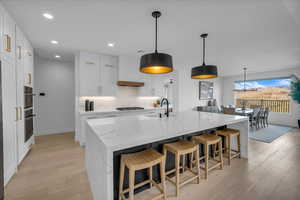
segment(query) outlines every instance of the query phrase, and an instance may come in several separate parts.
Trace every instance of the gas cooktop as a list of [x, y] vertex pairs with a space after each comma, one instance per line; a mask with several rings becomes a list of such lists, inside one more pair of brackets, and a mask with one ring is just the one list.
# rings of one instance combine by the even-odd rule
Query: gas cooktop
[[118, 107], [120, 108], [116, 108], [116, 109], [121, 111], [132, 110], [141, 110], [145, 108], [139, 107]]

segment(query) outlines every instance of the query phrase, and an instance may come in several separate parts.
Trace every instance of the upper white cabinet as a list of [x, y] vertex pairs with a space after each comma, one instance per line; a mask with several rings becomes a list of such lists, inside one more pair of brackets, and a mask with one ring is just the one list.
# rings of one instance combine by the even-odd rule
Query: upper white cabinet
[[33, 53], [33, 49], [31, 45], [27, 39], [25, 37], [24, 40], [23, 54], [24, 64], [24, 83], [26, 86], [33, 87], [33, 70], [34, 63], [33, 65], [34, 60]]
[[79, 86], [80, 96], [115, 96], [116, 92], [116, 83], [118, 79], [118, 57], [84, 52], [80, 52], [78, 56], [79, 56], [78, 67], [79, 77]]
[[123, 56], [119, 56], [119, 80], [124, 81], [130, 81], [141, 82], [142, 79], [146, 78], [143, 73], [142, 74], [139, 70], [139, 58], [137, 57]]
[[14, 60], [15, 56], [15, 25], [16, 25], [13, 19], [9, 16], [5, 10], [1, 10], [3, 20], [2, 18], [2, 22], [3, 26], [2, 35], [2, 40], [1, 51], [3, 55], [3, 58], [11, 60], [11, 61]]
[[80, 95], [83, 96], [98, 96], [100, 92], [99, 91], [99, 87], [98, 82], [99, 84], [100, 64], [100, 60], [99, 55], [95, 54], [81, 52], [79, 56], [79, 73]]
[[103, 96], [114, 96], [116, 95], [116, 91], [118, 76], [118, 57], [113, 56], [101, 55], [100, 58], [100, 64], [101, 62], [100, 71], [100, 85], [99, 83], [100, 95]]

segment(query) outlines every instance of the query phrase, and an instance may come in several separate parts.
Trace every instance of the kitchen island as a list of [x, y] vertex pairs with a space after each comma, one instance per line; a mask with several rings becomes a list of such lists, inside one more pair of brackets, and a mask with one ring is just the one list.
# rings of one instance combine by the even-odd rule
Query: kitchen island
[[[227, 115], [215, 113], [211, 113], [192, 111], [187, 111], [183, 112], [179, 112], [175, 114], [171, 114], [169, 118], [166, 117], [160, 118], [156, 115], [146, 115], [132, 116], [116, 117], [101, 119], [91, 119], [87, 120], [86, 137], [86, 167], [93, 195], [93, 200], [113, 200], [118, 199], [117, 193], [118, 189], [118, 181], [119, 163], [120, 155], [124, 153], [131, 153], [144, 150], [148, 148], [153, 148], [161, 152], [162, 144], [182, 139], [188, 139], [193, 135], [199, 134], [204, 131], [207, 131], [226, 126], [240, 130], [241, 134], [241, 155], [244, 159], [248, 157], [248, 132], [249, 130], [248, 117], [232, 115]], [[145, 178], [143, 174], [136, 175], [141, 179]], [[167, 162], [167, 169], [171, 167], [171, 162]], [[234, 149], [237, 145], [233, 143], [232, 145]]]

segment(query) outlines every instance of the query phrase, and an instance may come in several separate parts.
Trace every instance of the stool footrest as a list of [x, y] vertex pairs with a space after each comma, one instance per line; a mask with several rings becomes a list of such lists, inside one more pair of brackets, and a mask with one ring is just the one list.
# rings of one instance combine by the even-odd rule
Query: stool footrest
[[[198, 174], [190, 170], [188, 170], [192, 172], [190, 173], [193, 173], [195, 176], [192, 177], [187, 179], [187, 180], [184, 181], [180, 183], [179, 184], [180, 187], [198, 178]], [[176, 182], [170, 178], [171, 177], [166, 176], [166, 180], [170, 181], [172, 184], [176, 185]]]
[[[163, 193], [163, 191], [162, 187], [158, 185], [155, 181], [151, 180], [148, 180], [144, 181], [140, 183], [135, 185], [134, 188], [135, 189], [145, 185], [148, 184], [152, 183], [154, 187], [155, 186], [161, 193]], [[124, 190], [123, 191], [121, 194], [121, 195], [124, 200], [126, 199], [124, 195], [125, 194], [129, 192], [129, 188]], [[163, 194], [160, 194], [156, 196], [151, 199], [152, 200], [159, 199], [163, 197], [164, 196]]]

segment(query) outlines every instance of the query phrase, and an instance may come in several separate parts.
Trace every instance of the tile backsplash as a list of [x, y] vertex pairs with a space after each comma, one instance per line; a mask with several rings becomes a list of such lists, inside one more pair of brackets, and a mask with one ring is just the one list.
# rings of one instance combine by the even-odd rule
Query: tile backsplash
[[99, 96], [87, 97], [81, 97], [80, 100], [80, 106], [81, 110], [84, 110], [85, 101], [86, 99], [91, 100], [95, 102], [94, 106], [95, 110], [113, 109], [117, 107], [128, 107], [132, 106], [145, 107], [153, 107], [153, 103], [155, 103], [157, 99], [161, 99], [158, 97], [140, 97], [138, 92], [138, 88], [130, 87], [118, 87], [117, 90], [117, 95], [114, 97], [103, 97]]

